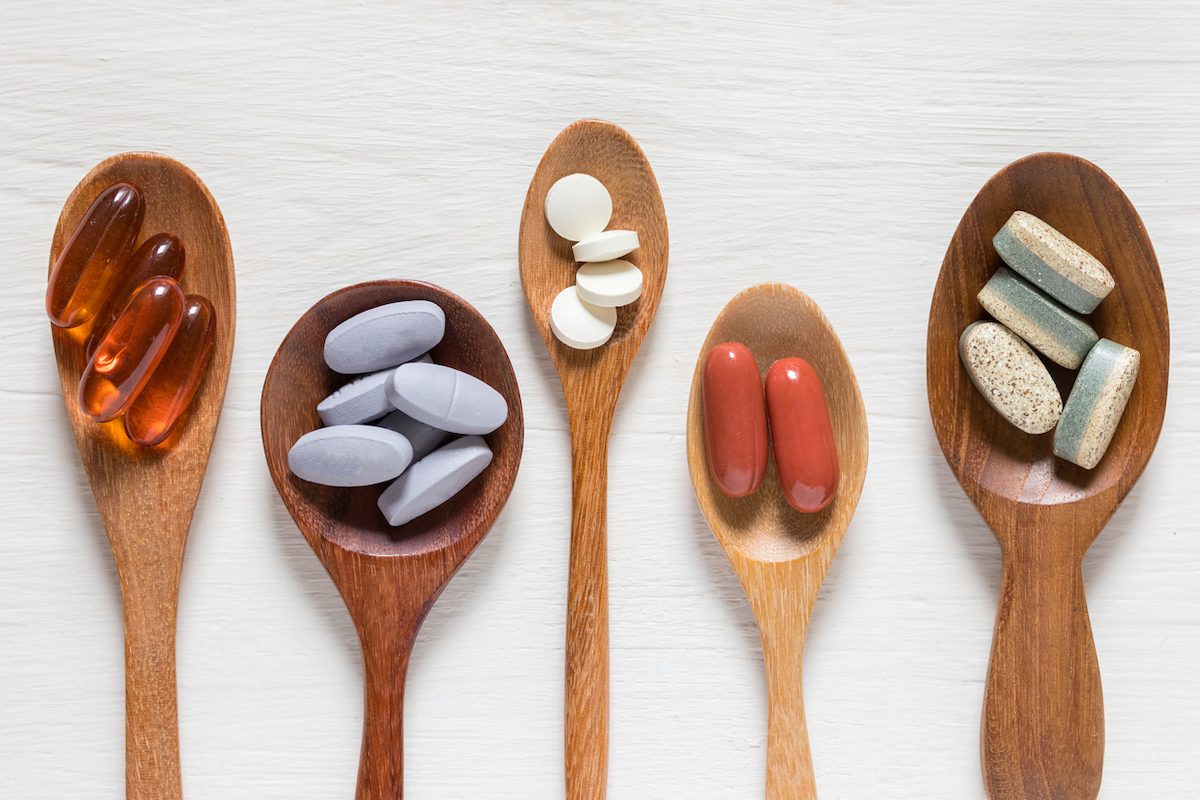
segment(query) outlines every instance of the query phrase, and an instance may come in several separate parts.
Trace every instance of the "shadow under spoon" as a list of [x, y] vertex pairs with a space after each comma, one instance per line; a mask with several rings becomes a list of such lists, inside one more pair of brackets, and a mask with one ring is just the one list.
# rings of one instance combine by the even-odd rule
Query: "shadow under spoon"
[[[1144, 470], [1158, 439], [1165, 412], [1169, 351], [1166, 299], [1157, 260], [1139, 216], [1120, 188], [1094, 164], [1070, 155], [1047, 153], [1023, 158], [990, 178], [966, 211], [950, 243], [934, 290], [927, 337], [927, 388], [934, 429], [949, 467], [1000, 543], [1002, 551], [1001, 588], [986, 684], [981, 729], [981, 760], [986, 791], [992, 800], [1090, 800], [1098, 795], [1103, 762], [1104, 722], [1100, 674], [1085, 601], [1081, 565], [1085, 552]], [[1112, 272], [1116, 287], [1089, 318], [1099, 335], [1140, 351], [1142, 364], [1124, 415], [1103, 460], [1091, 471], [1053, 457], [1053, 432], [1034, 437], [1021, 432], [993, 411], [971, 382], [957, 355], [960, 333], [984, 314], [975, 296], [1002, 263], [990, 240], [1016, 209], [1039, 216], [1098, 258]], [[1050, 364], [1065, 399], [1074, 374]]]
[[[261, 427], [268, 468], [286, 508], [339, 589], [357, 631], [363, 656], [365, 699], [364, 730], [355, 800], [393, 800], [403, 795], [403, 694], [407, 667], [418, 628], [444, 587], [489, 530], [510, 495], [523, 449], [523, 414], [519, 390], [509, 357], [489, 323], [464, 300], [439, 287], [415, 281], [380, 281], [347, 287], [321, 300], [298, 321], [281, 344], [265, 379], [261, 402]], [[434, 362], [470, 373], [499, 391], [509, 405], [506, 423], [485, 438], [495, 457], [487, 468], [448, 502], [400, 527], [390, 527], [376, 503], [386, 484], [349, 488], [323, 486], [301, 480], [288, 470], [287, 452], [300, 436], [322, 426], [315, 407], [321, 400], [352, 378], [331, 371], [323, 360], [324, 339], [335, 326], [358, 313], [388, 303], [419, 299], [440, 305], [446, 317], [445, 337], [431, 352]]]
[[[606, 792], [609, 706], [606, 519], [607, 511], [607, 447], [617, 399], [632, 362], [658, 308], [667, 272], [668, 240], [665, 212], [651, 165], [633, 138], [618, 126], [597, 120], [582, 120], [566, 128], [548, 148], [531, 181], [521, 219], [519, 244], [520, 272], [530, 311], [560, 378], [567, 406], [572, 442], [572, 522], [569, 567], [566, 653], [565, 726], [566, 797], [571, 800], [604, 798]], [[626, 257], [643, 271], [643, 292], [636, 302], [618, 309], [616, 328], [608, 343], [593, 350], [575, 350], [559, 341], [549, 327], [549, 311], [558, 292], [574, 284], [575, 265], [570, 243], [553, 232], [544, 216], [545, 194], [557, 180], [572, 173], [586, 173], [600, 180], [612, 196], [613, 212], [609, 228], [637, 231], [641, 246]]]
[[[805, 294], [785, 284], [767, 283], [750, 287], [733, 298], [719, 314], [701, 348], [692, 382], [687, 421], [687, 453], [692, 481], [701, 509], [747, 594], [760, 632], [767, 674], [768, 722], [766, 797], [770, 800], [813, 800], [817, 796], [804, 711], [802, 688], [802, 657], [810, 616], [821, 585], [857, 505], [867, 471], [868, 439], [865, 409], [854, 373], [836, 333], [819, 307]], [[832, 503], [817, 513], [803, 513], [792, 508], [780, 490], [773, 459], [760, 488], [748, 497], [730, 498], [722, 493], [710, 475], [706, 451], [702, 390], [704, 360], [714, 345], [740, 341], [754, 356], [761, 375], [778, 359], [796, 356], [808, 361], [822, 381], [840, 461], [840, 484]]]
[[56, 228], [50, 258], [50, 268], [94, 199], [115, 181], [136, 183], [146, 197], [146, 211], [138, 243], [159, 231], [173, 233], [185, 243], [189, 259], [180, 284], [185, 292], [204, 294], [214, 306], [216, 331], [207, 369], [188, 409], [166, 441], [152, 448], [139, 447], [126, 437], [121, 419], [101, 424], [84, 417], [77, 398], [88, 325], [67, 329], [52, 326], [53, 343], [68, 417], [113, 553], [121, 591], [125, 640], [126, 712], [126, 797], [130, 800], [176, 800], [182, 796], [175, 669], [175, 640], [179, 589], [186, 539], [208, 461], [223, 401], [231, 361], [236, 312], [233, 257], [224, 221], [215, 201], [199, 178], [186, 166], [157, 153], [135, 152], [115, 156], [99, 164], [79, 183], [66, 202]]

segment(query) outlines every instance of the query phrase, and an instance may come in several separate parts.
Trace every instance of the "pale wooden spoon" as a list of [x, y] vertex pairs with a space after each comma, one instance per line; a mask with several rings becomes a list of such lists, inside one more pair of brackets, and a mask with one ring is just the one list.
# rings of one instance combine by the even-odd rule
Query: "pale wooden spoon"
[[122, 595], [125, 636], [126, 702], [126, 795], [129, 800], [176, 800], [181, 797], [175, 664], [175, 640], [178, 594], [186, 540], [219, 418], [231, 362], [235, 322], [234, 262], [225, 224], [217, 204], [200, 179], [186, 166], [156, 153], [136, 152], [110, 157], [89, 172], [66, 201], [55, 232], [50, 258], [50, 267], [94, 199], [113, 182], [128, 181], [140, 187], [146, 198], [145, 216], [137, 244], [160, 231], [176, 234], [185, 244], [187, 259], [181, 283], [185, 292], [204, 294], [215, 309], [216, 334], [206, 372], [188, 410], [164, 444], [145, 449], [127, 440], [121, 419], [103, 425], [83, 416], [77, 397], [79, 379], [84, 365], [83, 349], [91, 324], [69, 329], [51, 326], [59, 374], [68, 415], [88, 478], [112, 548]]
[[[572, 439], [572, 516], [567, 619], [565, 711], [565, 758], [567, 799], [603, 798], [606, 794], [609, 702], [606, 526], [607, 448], [616, 402], [625, 378], [659, 304], [667, 271], [668, 239], [665, 212], [653, 172], [642, 150], [628, 133], [611, 123], [586, 119], [570, 125], [551, 144], [533, 176], [521, 218], [519, 249], [521, 279], [532, 315], [558, 373], [566, 400]], [[626, 258], [640, 268], [645, 279], [639, 301], [619, 309], [616, 329], [609, 343], [593, 350], [575, 350], [558, 341], [549, 327], [549, 310], [558, 292], [574, 283], [575, 266], [570, 243], [553, 232], [544, 216], [546, 192], [558, 179], [573, 173], [587, 173], [601, 181], [612, 195], [613, 213], [609, 228], [636, 230], [641, 246]]]
[[[419, 626], [444, 587], [491, 527], [511, 492], [523, 449], [523, 414], [518, 386], [507, 353], [489, 323], [463, 299], [443, 289], [423, 282], [393, 280], [354, 285], [327, 296], [300, 318], [281, 344], [265, 379], [261, 402], [261, 430], [269, 470], [288, 511], [339, 589], [358, 632], [363, 657], [365, 698], [364, 728], [356, 800], [393, 800], [403, 795], [403, 698], [406, 670]], [[500, 428], [484, 437], [495, 454], [491, 465], [450, 501], [402, 526], [390, 527], [376, 504], [386, 484], [354, 488], [323, 487], [297, 478], [288, 468], [287, 452], [300, 436], [321, 426], [316, 404], [350, 379], [329, 369], [322, 358], [326, 335], [342, 321], [378, 305], [413, 299], [434, 301], [446, 313], [445, 337], [430, 353], [435, 362], [468, 372], [497, 389], [508, 401], [509, 417]]]
[[[811, 800], [817, 796], [804, 712], [802, 689], [802, 656], [810, 616], [821, 584], [858, 503], [867, 469], [868, 437], [865, 411], [854, 372], [837, 335], [821, 310], [807, 295], [783, 283], [764, 283], [744, 290], [724, 306], [701, 348], [693, 378], [687, 419], [687, 448], [690, 473], [699, 504], [749, 598], [762, 640], [768, 685], [768, 735], [766, 797], [770, 800]], [[712, 481], [707, 462], [702, 395], [702, 376], [705, 357], [714, 345], [738, 341], [750, 349], [763, 375], [776, 359], [799, 356], [811, 364], [823, 383], [840, 461], [840, 484], [833, 502], [818, 513], [802, 513], [791, 507], [779, 488], [773, 458], [760, 489], [745, 498], [729, 498]]]
[[[1156, 257], [1139, 216], [1120, 188], [1094, 164], [1070, 155], [1044, 153], [1016, 161], [990, 179], [967, 209], [947, 250], [931, 303], [927, 344], [927, 385], [934, 430], [952, 471], [999, 541], [1003, 554], [1000, 596], [986, 686], [981, 731], [981, 756], [985, 788], [991, 800], [1086, 800], [1098, 795], [1103, 762], [1104, 728], [1100, 674], [1084, 596], [1081, 564], [1085, 552], [1144, 470], [1156, 443], [1164, 417], [1168, 379], [1169, 339], [1166, 299]], [[1141, 351], [1140, 371], [1123, 418], [1102, 462], [1091, 472], [1052, 455], [1053, 432], [1033, 437], [1010, 425], [988, 406], [960, 364], [957, 348], [961, 330], [985, 316], [975, 296], [1002, 263], [990, 240], [1016, 209], [1038, 215], [1098, 258], [1111, 271], [1117, 286], [1088, 319], [1100, 335]], [[1066, 398], [1076, 373], [1048, 364]]]

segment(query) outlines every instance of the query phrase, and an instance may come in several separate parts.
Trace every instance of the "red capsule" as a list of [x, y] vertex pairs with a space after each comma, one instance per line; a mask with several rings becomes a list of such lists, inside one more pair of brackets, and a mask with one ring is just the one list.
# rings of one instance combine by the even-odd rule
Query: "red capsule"
[[166, 439], [198, 388], [213, 344], [215, 329], [215, 315], [210, 302], [202, 295], [186, 295], [182, 322], [162, 360], [125, 414], [124, 421], [125, 430], [130, 439], [142, 446], [153, 446]]
[[138, 187], [128, 183], [116, 183], [108, 188], [95, 200], [62, 250], [51, 273], [46, 296], [46, 309], [52, 323], [61, 327], [74, 327], [88, 321], [102, 309], [124, 283], [129, 267], [128, 258], [140, 229], [145, 209], [144, 197]]
[[149, 238], [130, 256], [128, 267], [121, 272], [127, 272], [128, 276], [112, 297], [106, 308], [100, 310], [94, 319], [85, 347], [85, 358], [90, 360], [101, 340], [115, 322], [123, 308], [125, 302], [138, 286], [153, 277], [164, 276], [179, 281], [184, 268], [185, 254], [183, 243], [178, 237], [167, 233], [159, 233]]
[[766, 392], [772, 442], [779, 483], [784, 495], [792, 506], [803, 512], [816, 512], [827, 506], [836, 494], [839, 478], [838, 455], [825, 395], [819, 377], [807, 362], [799, 358], [787, 358], [775, 362], [767, 373]]
[[171, 279], [159, 277], [149, 280], [136, 289], [116, 322], [101, 342], [81, 378], [79, 388], [79, 402], [84, 413], [92, 420], [103, 422], [114, 419], [127, 409], [137, 396], [164, 355], [183, 318], [184, 295], [178, 283]]
[[748, 349], [740, 343], [725, 343], [713, 347], [705, 359], [702, 380], [702, 392], [705, 426], [705, 442], [710, 474], [720, 490], [729, 497], [743, 497], [757, 490], [766, 474], [768, 451], [767, 419], [762, 381], [755, 359]]

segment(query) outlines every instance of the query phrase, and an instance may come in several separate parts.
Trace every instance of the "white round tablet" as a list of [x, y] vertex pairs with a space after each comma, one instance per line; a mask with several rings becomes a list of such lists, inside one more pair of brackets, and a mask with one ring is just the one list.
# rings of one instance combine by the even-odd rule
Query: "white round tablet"
[[576, 173], [560, 178], [548, 191], [545, 203], [545, 211], [548, 223], [559, 236], [571, 241], [580, 241], [603, 231], [608, 225], [612, 212], [612, 201], [609, 193], [602, 183], [591, 175]]
[[550, 326], [556, 337], [565, 344], [576, 349], [593, 349], [602, 345], [609, 340], [615, 328], [617, 316], [616, 309], [594, 305], [580, 299], [575, 286], [571, 286], [559, 293], [553, 302], [550, 312]]
[[610, 261], [587, 263], [579, 268], [576, 275], [576, 290], [581, 299], [592, 304], [607, 307], [619, 307], [634, 302], [641, 295], [643, 279], [640, 269], [628, 261], [618, 259]]
[[618, 259], [638, 248], [639, 244], [638, 234], [634, 231], [622, 230], [608, 230], [579, 241], [573, 246], [572, 250], [575, 260], [582, 262], [598, 262]]

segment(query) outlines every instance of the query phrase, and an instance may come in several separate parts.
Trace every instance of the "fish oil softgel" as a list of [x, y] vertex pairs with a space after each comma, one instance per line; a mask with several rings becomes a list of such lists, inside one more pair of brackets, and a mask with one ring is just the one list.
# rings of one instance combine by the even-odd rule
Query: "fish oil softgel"
[[145, 217], [146, 198], [133, 183], [116, 182], [99, 193], [57, 258], [48, 283], [45, 308], [53, 324], [62, 327], [85, 326], [82, 353], [85, 365], [77, 393], [82, 412], [93, 421], [106, 422], [125, 414], [125, 434], [142, 447], [164, 442], [199, 387], [215, 336], [215, 314], [212, 304], [201, 295], [184, 295], [179, 283], [185, 263], [185, 246], [179, 238], [165, 231], [148, 237], [134, 250]]
[[140, 445], [148, 447], [158, 444], [167, 438], [200, 385], [215, 336], [215, 313], [210, 302], [204, 296], [189, 294], [185, 298], [182, 320], [163, 358], [125, 414], [124, 427], [129, 438]]
[[164, 356], [183, 319], [185, 297], [178, 283], [169, 278], [153, 278], [136, 289], [113, 327], [104, 337], [80, 379], [79, 403], [86, 416], [97, 422], [107, 422], [120, 416], [134, 401]]
[[71, 328], [87, 322], [106, 306], [123, 283], [131, 265], [128, 258], [140, 230], [145, 211], [145, 199], [139, 188], [129, 183], [119, 182], [105, 189], [92, 204], [62, 250], [52, 270], [46, 296], [46, 311], [52, 323], [60, 327]]

